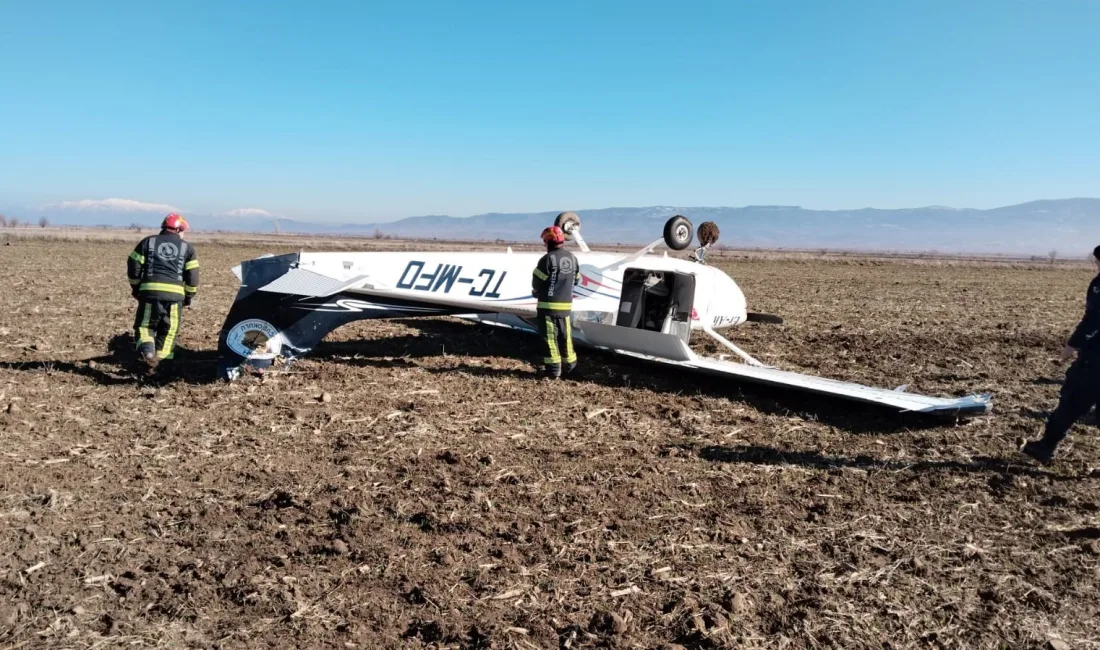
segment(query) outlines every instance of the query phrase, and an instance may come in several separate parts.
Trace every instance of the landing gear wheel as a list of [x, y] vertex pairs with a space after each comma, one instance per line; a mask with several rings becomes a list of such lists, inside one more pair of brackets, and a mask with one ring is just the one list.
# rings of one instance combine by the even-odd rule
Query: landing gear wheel
[[693, 236], [693, 225], [685, 216], [677, 215], [667, 221], [664, 228], [664, 240], [667, 246], [675, 251], [683, 250], [690, 246]]
[[580, 218], [575, 212], [567, 211], [559, 214], [555, 220], [554, 225], [561, 228], [567, 239], [572, 239], [573, 234], [580, 226]]

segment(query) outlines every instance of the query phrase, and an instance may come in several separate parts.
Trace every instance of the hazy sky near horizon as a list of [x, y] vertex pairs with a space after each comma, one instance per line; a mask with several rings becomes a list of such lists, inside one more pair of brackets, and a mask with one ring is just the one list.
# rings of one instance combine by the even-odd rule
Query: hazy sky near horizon
[[250, 207], [297, 218], [386, 220], [412, 215], [599, 208], [608, 206], [785, 204], [824, 209], [937, 205], [985, 208], [1044, 198], [1100, 196], [1100, 3], [1092, 0], [943, 0], [630, 2], [187, 2], [0, 2], [0, 201], [34, 204], [115, 197], [215, 213]]

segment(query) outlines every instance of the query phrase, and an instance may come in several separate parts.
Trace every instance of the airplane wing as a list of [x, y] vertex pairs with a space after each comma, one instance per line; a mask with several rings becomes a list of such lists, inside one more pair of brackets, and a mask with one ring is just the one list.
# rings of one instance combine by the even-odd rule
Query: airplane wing
[[622, 355], [696, 371], [709, 375], [727, 377], [750, 382], [799, 390], [861, 402], [891, 407], [901, 412], [938, 413], [948, 415], [978, 415], [988, 413], [991, 409], [991, 395], [987, 394], [953, 398], [935, 397], [863, 385], [772, 368], [751, 366], [747, 364], [691, 355], [691, 359], [683, 361], [662, 358], [626, 351], [617, 351]]
[[[936, 397], [863, 385], [773, 368], [761, 367], [698, 355], [678, 336], [657, 332], [579, 321], [575, 324], [576, 336], [590, 346], [623, 356], [709, 375], [826, 395], [858, 402], [890, 407], [901, 412], [914, 412], [966, 416], [986, 414], [991, 410], [991, 394], [960, 397]], [[498, 326], [533, 331], [525, 321], [504, 314], [492, 315], [463, 314], [457, 317]]]

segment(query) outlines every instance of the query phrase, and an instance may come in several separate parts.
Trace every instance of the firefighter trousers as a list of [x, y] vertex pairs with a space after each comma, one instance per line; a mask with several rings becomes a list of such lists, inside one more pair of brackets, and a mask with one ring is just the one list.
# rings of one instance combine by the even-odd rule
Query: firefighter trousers
[[178, 301], [170, 301], [140, 298], [135, 319], [134, 330], [137, 350], [144, 356], [154, 356], [159, 360], [172, 359], [181, 324], [182, 314], [182, 303]]
[[542, 362], [546, 372], [554, 376], [561, 376], [563, 362], [567, 373], [576, 366], [577, 358], [573, 345], [570, 314], [552, 314], [539, 309], [536, 319], [543, 355]]
[[1075, 422], [1083, 417], [1100, 402], [1100, 358], [1079, 358], [1067, 371], [1058, 406], [1048, 419], [1042, 443], [1052, 449], [1064, 439]]

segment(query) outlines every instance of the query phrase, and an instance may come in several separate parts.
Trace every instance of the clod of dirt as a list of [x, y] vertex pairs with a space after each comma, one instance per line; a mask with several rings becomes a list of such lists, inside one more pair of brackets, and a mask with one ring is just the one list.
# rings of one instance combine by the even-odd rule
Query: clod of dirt
[[450, 566], [454, 564], [455, 560], [453, 556], [450, 552], [443, 550], [436, 550], [431, 553], [430, 556], [433, 562], [440, 566]]
[[332, 543], [332, 548], [335, 553], [339, 555], [345, 555], [349, 553], [349, 547], [343, 540], [337, 540]]
[[1024, 598], [1024, 602], [1028, 603], [1032, 607], [1047, 612], [1055, 611], [1058, 604], [1057, 600], [1050, 593], [1040, 589], [1036, 589], [1028, 593]]
[[589, 625], [589, 629], [593, 634], [602, 635], [609, 635], [620, 636], [626, 634], [630, 628], [630, 622], [633, 618], [632, 613], [628, 612], [624, 615], [605, 611], [603, 612], [598, 612], [592, 616]]
[[133, 572], [127, 571], [121, 576], [109, 584], [112, 590], [120, 597], [127, 597], [136, 589], [140, 586], [137, 576]]
[[1009, 474], [994, 474], [988, 479], [987, 483], [990, 489], [994, 494], [1002, 496], [1011, 490], [1014, 486], [1016, 482], [1013, 476]]
[[1051, 639], [1048, 643], [1050, 650], [1071, 650], [1071, 646], [1066, 642], [1062, 640], [1058, 639]]
[[443, 639], [444, 635], [442, 627], [435, 621], [424, 622], [420, 621], [411, 622], [402, 637], [408, 639], [418, 638], [425, 643], [431, 644], [436, 643]]
[[1062, 508], [1069, 505], [1069, 500], [1059, 495], [1054, 495], [1040, 502], [1040, 505], [1045, 507]]
[[17, 607], [8, 605], [9, 604], [0, 604], [0, 620], [6, 628], [14, 628], [18, 623], [21, 617], [21, 613]]
[[422, 605], [426, 603], [427, 599], [421, 587], [415, 586], [403, 595], [404, 599], [409, 603], [415, 605]]
[[267, 498], [253, 504], [251, 504], [264, 510], [269, 510], [273, 508], [282, 509], [299, 506], [292, 495], [282, 490], [278, 490]]
[[684, 413], [679, 409], [666, 406], [660, 406], [657, 411], [671, 421], [681, 421], [684, 417]]
[[331, 521], [338, 527], [346, 527], [352, 524], [355, 520], [359, 513], [359, 509], [355, 506], [345, 506], [335, 505], [329, 510], [328, 515]]
[[424, 532], [432, 532], [435, 528], [435, 523], [432, 517], [427, 512], [421, 512], [413, 515], [409, 518], [409, 522], [417, 526]]
[[18, 415], [22, 413], [22, 409], [17, 403], [11, 402], [6, 409], [8, 414], [13, 415]]
[[747, 612], [749, 607], [748, 601], [746, 597], [743, 593], [735, 593], [730, 602], [730, 611], [735, 614], [741, 615]]
[[979, 591], [978, 595], [983, 601], [1000, 604], [1004, 602], [1004, 597], [1001, 592], [994, 588], [987, 588]]
[[106, 613], [100, 620], [101, 628], [103, 636], [115, 636], [118, 632], [118, 622], [113, 617]]
[[324, 392], [319, 396], [318, 400], [323, 403], [330, 403], [332, 400], [332, 396], [329, 392]]

